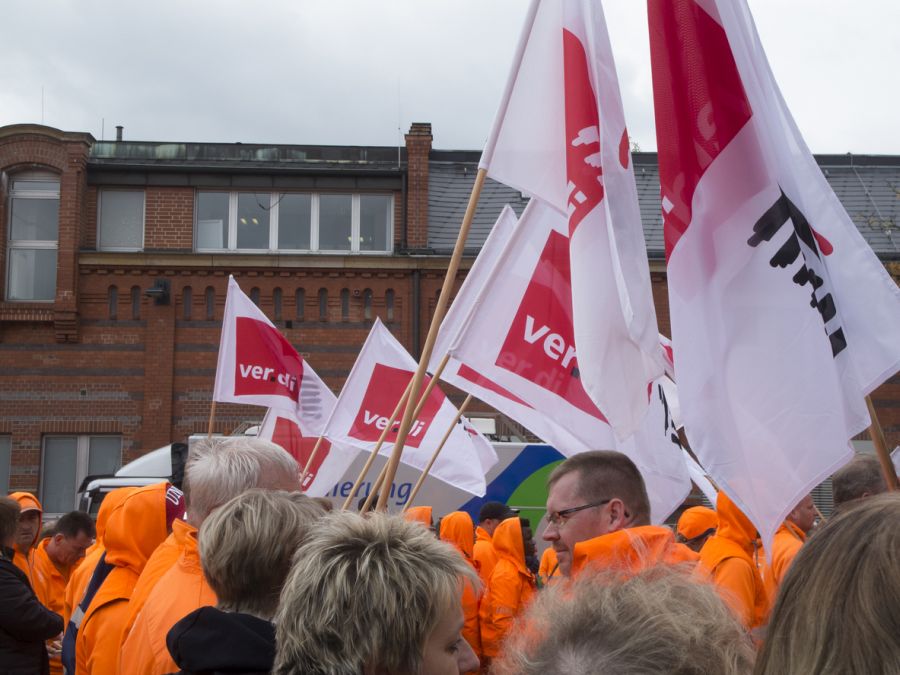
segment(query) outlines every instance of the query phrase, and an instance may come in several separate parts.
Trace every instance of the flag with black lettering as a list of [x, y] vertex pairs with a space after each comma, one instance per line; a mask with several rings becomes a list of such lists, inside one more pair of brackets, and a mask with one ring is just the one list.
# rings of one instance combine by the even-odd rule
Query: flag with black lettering
[[337, 398], [290, 343], [257, 306], [242, 292], [234, 278], [230, 276], [222, 328], [213, 395], [215, 401], [257, 405], [290, 412], [303, 424], [305, 434], [319, 436]]
[[863, 397], [900, 368], [900, 292], [848, 216], [806, 146], [775, 82], [745, 0], [649, 0], [649, 23], [660, 176], [675, 365], [685, 429], [693, 450], [714, 481], [758, 527], [766, 547], [786, 515], [804, 495], [852, 456], [847, 442], [870, 424]]
[[[601, 4], [591, 0], [533, 0], [505, 91], [480, 163], [489, 176], [541, 200], [564, 216], [566, 236], [556, 241], [570, 247], [572, 323], [575, 341], [567, 346], [581, 355], [580, 381], [586, 407], [599, 407], [620, 440], [637, 431], [647, 410], [646, 387], [664, 373], [657, 344], [658, 329], [652, 297], [650, 276], [629, 143], [613, 57]], [[559, 357], [571, 362], [565, 352]]]
[[[388, 425], [391, 415], [418, 367], [415, 361], [380, 320], [376, 319], [326, 424], [324, 433], [330, 440], [371, 451]], [[454, 424], [458, 411], [437, 385], [430, 393], [409, 431], [401, 458], [402, 463], [423, 470], [448, 431], [448, 440], [430, 471], [432, 476], [472, 494], [483, 496], [485, 492], [485, 475], [498, 459], [492, 445], [463, 418]], [[380, 454], [390, 456], [403, 413], [403, 408], [388, 432]]]

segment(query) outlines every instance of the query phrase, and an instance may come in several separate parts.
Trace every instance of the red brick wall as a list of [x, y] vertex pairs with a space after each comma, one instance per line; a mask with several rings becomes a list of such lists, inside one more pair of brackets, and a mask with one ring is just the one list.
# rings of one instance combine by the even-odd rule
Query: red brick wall
[[145, 228], [144, 247], [148, 250], [159, 250], [170, 249], [190, 251], [193, 246], [194, 188], [148, 187], [145, 193]]

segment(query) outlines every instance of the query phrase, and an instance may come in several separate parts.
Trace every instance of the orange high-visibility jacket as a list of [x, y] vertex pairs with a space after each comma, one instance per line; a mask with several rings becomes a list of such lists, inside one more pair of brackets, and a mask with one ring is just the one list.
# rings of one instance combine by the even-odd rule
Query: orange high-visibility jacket
[[657, 564], [696, 564], [699, 555], [682, 544], [675, 543], [673, 533], [666, 527], [648, 525], [623, 529], [580, 542], [574, 545], [571, 573], [573, 577], [586, 568], [593, 567], [618, 570], [628, 574], [633, 574]]
[[491, 535], [480, 526], [476, 528], [475, 536], [476, 538], [473, 550], [473, 558], [477, 563], [482, 582], [486, 588], [492, 572], [497, 560], [497, 556], [494, 550]]
[[177, 562], [187, 543], [188, 538], [197, 534], [197, 529], [182, 519], [176, 519], [172, 525], [172, 532], [167, 538], [154, 552], [145, 566], [132, 593], [128, 606], [128, 614], [123, 627], [122, 638], [122, 646], [127, 639], [136, 620], [143, 608], [150, 594], [160, 580]]
[[485, 657], [494, 658], [500, 653], [501, 645], [512, 624], [515, 617], [522, 613], [534, 594], [535, 586], [534, 576], [526, 565], [520, 517], [513, 517], [502, 521], [495, 531], [492, 539], [497, 559], [482, 601], [480, 614], [481, 626], [482, 650]]
[[[447, 515], [441, 520], [440, 539], [450, 543], [458, 550], [472, 567], [477, 570], [477, 565], [472, 556], [474, 545], [474, 524], [470, 515], [466, 512], [458, 511]], [[462, 604], [465, 621], [462, 633], [464, 637], [476, 654], [480, 656], [482, 652], [480, 633], [479, 610], [481, 591], [474, 588], [470, 583], [466, 583], [463, 589]]]
[[76, 675], [116, 675], [118, 671], [118, 658], [121, 633], [131, 593], [144, 566], [155, 549], [167, 537], [166, 516], [166, 491], [169, 485], [164, 482], [140, 488], [125, 497], [109, 516], [105, 532], [106, 562], [114, 566], [95, 595], [85, 613], [76, 640]]
[[756, 528], [728, 497], [725, 493], [720, 491], [717, 500], [717, 509], [719, 524], [716, 534], [708, 540], [700, 552], [700, 563], [738, 618], [751, 630], [763, 625], [768, 615], [769, 607], [768, 595], [755, 560], [757, 535]]
[[768, 564], [764, 556], [760, 555], [759, 565], [769, 599], [770, 605], [774, 604], [778, 590], [790, 566], [806, 539], [806, 534], [796, 525], [786, 519], [775, 533], [772, 546], [772, 565]]
[[37, 510], [41, 516], [41, 520], [39, 524], [29, 551], [24, 554], [15, 547], [13, 562], [28, 578], [33, 588], [34, 585], [33, 574], [34, 548], [40, 538], [40, 534], [42, 527], [42, 506], [38, 499], [30, 493], [26, 492], [12, 492], [8, 496], [18, 502], [22, 511], [30, 509]]
[[149, 594], [142, 610], [135, 620], [128, 637], [124, 640], [119, 657], [120, 673], [131, 675], [161, 675], [179, 671], [178, 667], [170, 655], [166, 645], [166, 636], [174, 624], [189, 613], [201, 607], [216, 605], [217, 598], [203, 576], [197, 542], [197, 532], [192, 527], [181, 542], [183, 547], [176, 563], [159, 580]]
[[686, 509], [681, 515], [678, 521], [676, 529], [677, 533], [687, 540], [691, 540], [702, 535], [711, 529], [714, 530], [718, 527], [718, 516], [714, 510], [703, 506], [697, 506]]
[[433, 508], [430, 506], [419, 506], [407, 509], [403, 514], [405, 519], [412, 522], [420, 522], [430, 529], [433, 525]]
[[[66, 585], [73, 569], [78, 568], [78, 563], [69, 568], [59, 569], [50, 558], [46, 548], [51, 538], [47, 537], [40, 542], [34, 551], [32, 568], [33, 572], [33, 589], [40, 602], [48, 609], [62, 616], [64, 615]], [[60, 656], [50, 657], [49, 663], [51, 675], [62, 675], [63, 670]]]
[[542, 584], [546, 585], [549, 582], [556, 579], [560, 574], [558, 568], [558, 559], [556, 551], [551, 546], [544, 550], [541, 558], [538, 575]]
[[64, 625], [68, 626], [73, 610], [80, 602], [98, 562], [105, 550], [104, 540], [107, 522], [110, 514], [114, 508], [124, 500], [125, 496], [132, 493], [136, 488], [132, 487], [124, 487], [113, 490], [104, 498], [99, 509], [96, 522], [96, 538], [94, 543], [86, 552], [85, 558], [81, 562], [71, 573], [66, 586], [64, 609]]

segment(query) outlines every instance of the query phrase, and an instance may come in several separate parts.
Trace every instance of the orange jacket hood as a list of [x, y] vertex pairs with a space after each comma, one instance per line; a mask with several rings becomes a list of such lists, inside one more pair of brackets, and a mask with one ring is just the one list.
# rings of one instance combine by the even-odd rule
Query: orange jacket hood
[[696, 563], [698, 555], [682, 544], [675, 543], [673, 533], [665, 527], [651, 525], [623, 529], [574, 544], [571, 573], [572, 577], [589, 565], [618, 568], [625, 572], [633, 573], [658, 564]]
[[718, 525], [718, 516], [714, 510], [703, 506], [687, 508], [682, 514], [677, 523], [677, 533], [688, 540], [698, 537], [711, 529], [716, 529]]
[[430, 506], [421, 506], [417, 507], [412, 507], [403, 513], [405, 519], [412, 522], [420, 522], [430, 528], [433, 523], [433, 508]]
[[14, 492], [7, 495], [19, 503], [21, 511], [33, 510], [37, 510], [41, 517], [34, 539], [32, 543], [32, 548], [36, 545], [39, 539], [43, 525], [42, 520], [42, 506], [39, 500], [33, 494], [26, 492]]
[[492, 542], [498, 558], [506, 560], [514, 564], [517, 570], [529, 577], [533, 576], [525, 564], [524, 542], [521, 523], [518, 516], [503, 520], [493, 533]]
[[115, 508], [124, 501], [125, 497], [133, 493], [138, 488], [132, 487], [123, 487], [114, 490], [107, 494], [101, 504], [97, 515], [96, 524], [96, 540], [94, 548], [104, 547], [104, 538], [109, 517]]
[[166, 492], [169, 484], [163, 482], [136, 489], [128, 495], [113, 509], [108, 518], [104, 540], [107, 553], [105, 561], [118, 567], [128, 568], [139, 575], [156, 547], [164, 541], [168, 535], [166, 524]]
[[441, 520], [440, 533], [440, 538], [452, 544], [463, 553], [466, 558], [471, 561], [473, 556], [475, 537], [474, 524], [470, 515], [462, 511], [456, 511], [447, 515]]
[[701, 550], [701, 560], [706, 569], [713, 570], [723, 560], [732, 557], [741, 557], [748, 561], [755, 566], [754, 559], [754, 553], [758, 536], [756, 528], [749, 519], [732, 501], [724, 492], [719, 491], [717, 501], [717, 509], [719, 524], [716, 534], [708, 540]]

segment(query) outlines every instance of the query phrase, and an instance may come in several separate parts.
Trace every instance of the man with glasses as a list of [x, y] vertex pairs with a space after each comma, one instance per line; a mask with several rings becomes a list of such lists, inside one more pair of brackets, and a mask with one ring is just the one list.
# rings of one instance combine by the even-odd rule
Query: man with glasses
[[634, 572], [657, 563], [696, 562], [697, 554], [681, 544], [675, 544], [673, 533], [668, 528], [650, 525], [650, 506], [643, 478], [634, 463], [624, 454], [614, 451], [592, 451], [575, 455], [562, 462], [548, 478], [547, 521], [543, 539], [550, 542], [557, 555], [560, 573], [571, 577], [588, 565], [620, 568], [626, 572]]

